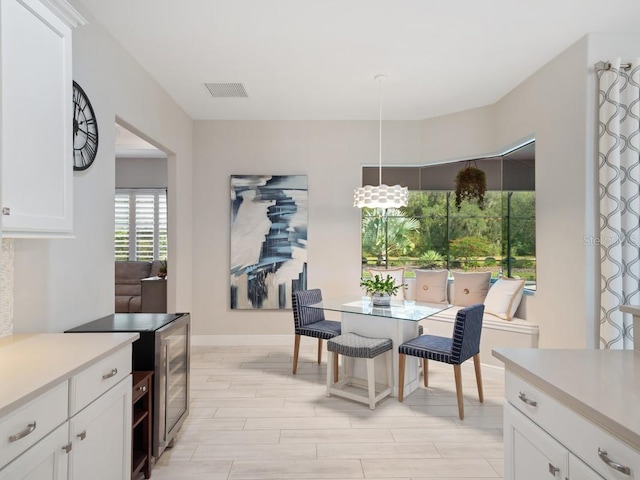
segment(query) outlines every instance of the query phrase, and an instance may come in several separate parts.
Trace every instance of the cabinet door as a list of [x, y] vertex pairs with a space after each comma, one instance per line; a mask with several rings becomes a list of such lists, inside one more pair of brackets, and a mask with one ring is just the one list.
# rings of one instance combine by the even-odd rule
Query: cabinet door
[[568, 461], [569, 454], [568, 450], [507, 402], [504, 408], [505, 475], [505, 480], [528, 480], [563, 479], [568, 476]]
[[132, 384], [130, 374], [119, 383], [81, 411], [70, 420], [70, 434], [73, 445], [70, 460], [70, 480], [128, 480], [131, 475], [131, 441], [132, 409], [131, 394]]
[[585, 463], [574, 455], [572, 453], [569, 458], [569, 464], [570, 480], [606, 480], [592, 469]]
[[64, 447], [68, 444], [69, 426], [66, 422], [55, 430], [0, 471], [0, 480], [66, 480], [68, 469], [68, 455]]
[[72, 233], [72, 186], [73, 174], [72, 141], [72, 111], [71, 28], [38, 0], [4, 0], [0, 3], [1, 67], [1, 160], [2, 175], [1, 190], [2, 224], [3, 236], [52, 236]]

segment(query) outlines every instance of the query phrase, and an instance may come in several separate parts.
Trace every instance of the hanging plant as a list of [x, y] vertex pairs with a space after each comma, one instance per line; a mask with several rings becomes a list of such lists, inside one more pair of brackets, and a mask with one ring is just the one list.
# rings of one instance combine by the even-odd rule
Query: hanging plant
[[460, 170], [457, 174], [455, 180], [456, 189], [455, 194], [456, 195], [455, 202], [457, 209], [460, 210], [462, 200], [476, 201], [480, 209], [484, 209], [484, 199], [486, 191], [486, 176], [485, 172], [468, 162], [466, 167]]

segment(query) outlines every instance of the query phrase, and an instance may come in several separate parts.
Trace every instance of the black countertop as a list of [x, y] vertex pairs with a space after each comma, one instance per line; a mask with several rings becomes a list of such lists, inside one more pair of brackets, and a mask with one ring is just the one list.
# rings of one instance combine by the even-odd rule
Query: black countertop
[[184, 313], [115, 313], [65, 331], [65, 333], [110, 332], [150, 332], [155, 331], [183, 316], [188, 314]]

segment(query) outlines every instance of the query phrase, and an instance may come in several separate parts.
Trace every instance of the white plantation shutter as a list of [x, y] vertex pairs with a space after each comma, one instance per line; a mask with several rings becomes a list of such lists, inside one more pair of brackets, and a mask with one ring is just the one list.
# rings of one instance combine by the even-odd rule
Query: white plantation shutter
[[115, 214], [116, 218], [115, 243], [115, 254], [116, 260], [127, 260], [150, 261], [167, 258], [167, 203], [165, 190], [133, 189], [117, 189], [115, 199]]
[[115, 257], [116, 261], [125, 261], [129, 259], [130, 254], [130, 250], [129, 231], [130, 233], [129, 218], [130, 206], [129, 199], [129, 194], [122, 194], [116, 193], [115, 198]]
[[162, 191], [163, 194], [158, 196], [157, 220], [156, 224], [158, 231], [158, 240], [157, 244], [159, 249], [158, 256], [159, 259], [166, 259], [168, 251], [167, 250], [168, 225], [167, 218], [167, 200], [166, 191]]

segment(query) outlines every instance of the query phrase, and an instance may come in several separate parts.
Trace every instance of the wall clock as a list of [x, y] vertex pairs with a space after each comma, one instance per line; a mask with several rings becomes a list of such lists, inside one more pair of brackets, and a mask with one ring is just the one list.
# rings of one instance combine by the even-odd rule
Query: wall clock
[[73, 84], [73, 142], [74, 170], [80, 171], [88, 168], [94, 161], [97, 154], [98, 146], [98, 129], [97, 122], [93, 108], [84, 90], [74, 81]]

